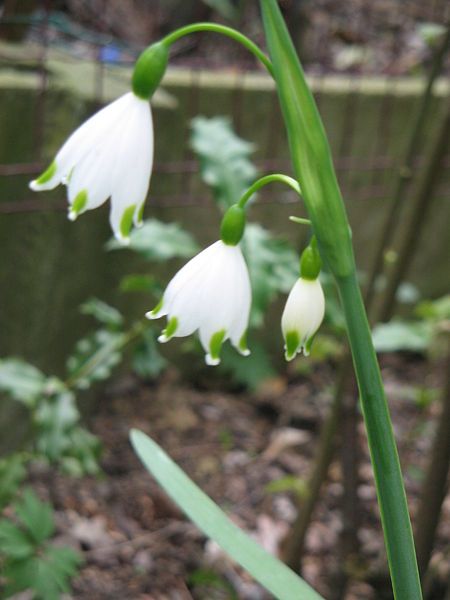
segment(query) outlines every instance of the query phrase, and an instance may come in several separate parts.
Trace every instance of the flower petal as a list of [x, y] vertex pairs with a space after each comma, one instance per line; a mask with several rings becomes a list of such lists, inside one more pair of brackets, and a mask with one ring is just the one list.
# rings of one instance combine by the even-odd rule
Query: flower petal
[[126, 130], [116, 148], [115, 167], [112, 176], [112, 188], [110, 222], [115, 235], [120, 241], [124, 241], [128, 236], [124, 223], [128, 224], [128, 218], [124, 221], [125, 210], [129, 210], [131, 215], [130, 227], [133, 221], [137, 222], [142, 212], [142, 206], [145, 201], [149, 185], [153, 158], [153, 133], [151, 113], [149, 103], [135, 97]]
[[60, 149], [50, 167], [39, 177], [30, 183], [30, 188], [36, 191], [53, 189], [66, 178], [70, 175], [73, 168], [92, 148], [97, 142], [101, 142], [113, 124], [121, 121], [134, 94], [130, 92], [122, 96], [97, 112], [72, 133]]

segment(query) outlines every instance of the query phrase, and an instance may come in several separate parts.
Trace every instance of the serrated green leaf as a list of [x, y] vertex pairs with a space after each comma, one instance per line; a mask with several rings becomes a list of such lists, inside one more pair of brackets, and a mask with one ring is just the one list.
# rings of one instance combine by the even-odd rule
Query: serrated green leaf
[[424, 352], [428, 347], [432, 339], [433, 329], [429, 323], [421, 322], [394, 320], [388, 323], [380, 323], [373, 328], [372, 336], [374, 345], [377, 352], [392, 352], [401, 351]]
[[78, 341], [75, 347], [73, 354], [67, 359], [67, 370], [74, 387], [80, 389], [86, 389], [94, 382], [103, 380], [109, 377], [114, 367], [120, 362], [122, 354], [120, 348], [124, 333], [101, 329], [86, 337]]
[[124, 320], [122, 314], [115, 308], [96, 298], [92, 298], [82, 304], [79, 310], [84, 314], [93, 316], [96, 320], [114, 329], [120, 328], [122, 325]]
[[5, 566], [3, 574], [7, 581], [5, 588], [5, 597], [7, 598], [21, 591], [29, 589], [35, 593], [34, 600], [59, 600], [62, 593], [70, 592], [69, 580], [76, 574], [78, 565], [82, 562], [81, 556], [72, 549], [64, 547], [49, 546], [38, 556], [34, 556], [27, 559], [8, 561]]
[[46, 386], [47, 380], [46, 376], [35, 367], [22, 360], [13, 358], [9, 359], [0, 360], [0, 390], [9, 394], [12, 398], [21, 402], [30, 408], [34, 406], [38, 397], [43, 394]]
[[69, 430], [79, 421], [79, 413], [75, 401], [74, 393], [66, 391], [44, 400], [39, 406], [34, 415], [35, 426], [37, 430], [36, 435], [36, 446], [37, 450], [51, 461], [55, 461], [59, 459], [67, 449], [69, 444], [68, 435]]
[[63, 469], [70, 474], [75, 476], [90, 475], [96, 475], [100, 473], [99, 460], [101, 452], [101, 444], [98, 438], [82, 427], [77, 426], [68, 432], [67, 437], [69, 442], [66, 449], [65, 455], [63, 458]]
[[21, 559], [31, 556], [34, 551], [34, 544], [28, 535], [18, 526], [6, 519], [0, 520], [0, 553], [5, 554], [8, 558]]
[[320, 600], [321, 596], [283, 563], [279, 561], [264, 550], [230, 520], [220, 508], [203, 492], [186, 475], [153, 440], [138, 430], [132, 430], [130, 436], [133, 447], [145, 466], [169, 495], [201, 530], [250, 573], [258, 581], [279, 600], [301, 599], [306, 600]]
[[[155, 219], [150, 219], [145, 221], [141, 228], [133, 230], [130, 236], [130, 243], [126, 248], [136, 251], [147, 259], [153, 261], [162, 262], [172, 258], [189, 258], [198, 252], [198, 246], [190, 234], [182, 229], [178, 224], [172, 223], [165, 223]], [[107, 249], [123, 249], [123, 245], [119, 244], [114, 238], [107, 243]]]
[[21, 455], [15, 454], [10, 457], [0, 460], [0, 510], [10, 502], [16, 493], [19, 486], [26, 476], [26, 470], [24, 466], [24, 460]]
[[249, 159], [254, 150], [254, 145], [238, 137], [233, 131], [229, 119], [224, 117], [217, 117], [209, 119], [204, 117], [196, 117], [191, 121], [192, 132], [190, 142], [192, 148], [199, 158], [200, 164], [200, 171], [203, 181], [213, 189], [215, 199], [223, 210], [237, 202], [257, 176], [257, 169]]
[[38, 567], [36, 557], [30, 557], [22, 560], [10, 560], [6, 561], [4, 567], [2, 575], [6, 578], [6, 584], [4, 590], [4, 597], [8, 598], [18, 593], [27, 589], [31, 589], [34, 581], [35, 581]]
[[156, 340], [156, 336], [153, 330], [147, 329], [142, 335], [140, 340], [134, 350], [132, 358], [132, 368], [140, 377], [147, 378], [154, 378], [160, 374], [167, 366], [167, 361], [161, 354]]
[[288, 293], [298, 277], [298, 256], [289, 243], [284, 240], [275, 238], [270, 232], [259, 225], [249, 224], [246, 228], [242, 246], [249, 270], [252, 287], [252, 304], [251, 323], [255, 326], [260, 326], [263, 322], [264, 316], [271, 301], [280, 293]]
[[54, 520], [52, 507], [47, 503], [41, 502], [32, 490], [28, 489], [24, 491], [22, 498], [14, 507], [17, 515], [19, 519], [28, 531], [36, 544], [40, 544], [52, 535], [54, 530]]

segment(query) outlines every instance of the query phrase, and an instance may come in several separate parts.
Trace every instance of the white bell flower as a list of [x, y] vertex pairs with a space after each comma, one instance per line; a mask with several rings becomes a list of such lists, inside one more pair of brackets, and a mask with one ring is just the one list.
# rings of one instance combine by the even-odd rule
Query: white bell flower
[[325, 313], [325, 301], [323, 291], [318, 278], [314, 279], [309, 279], [300, 277], [294, 285], [288, 297], [286, 305], [283, 312], [281, 324], [283, 335], [285, 342], [285, 354], [286, 360], [292, 360], [297, 354], [303, 351], [305, 355], [309, 355], [309, 343], [321, 324]]
[[167, 326], [158, 339], [162, 342], [166, 342], [173, 337], [181, 337], [189, 335], [199, 329], [200, 340], [206, 353], [205, 361], [209, 365], [217, 365], [220, 361], [220, 350], [223, 342], [228, 339], [244, 357], [250, 353], [246, 346], [246, 338], [251, 302], [251, 290], [248, 270], [239, 245], [229, 245], [220, 240], [216, 242], [191, 259], [170, 281], [161, 301], [154, 309], [145, 315], [152, 320], [167, 315]]
[[68, 187], [69, 219], [75, 220], [79, 214], [99, 206], [111, 197], [110, 224], [117, 239], [126, 244], [133, 221], [137, 225], [141, 223], [142, 211], [148, 190], [153, 160], [153, 124], [149, 101], [130, 91], [99, 111], [78, 128], [67, 140], [58, 152], [53, 162], [42, 175], [30, 183], [30, 188], [35, 191], [54, 189], [60, 182]]

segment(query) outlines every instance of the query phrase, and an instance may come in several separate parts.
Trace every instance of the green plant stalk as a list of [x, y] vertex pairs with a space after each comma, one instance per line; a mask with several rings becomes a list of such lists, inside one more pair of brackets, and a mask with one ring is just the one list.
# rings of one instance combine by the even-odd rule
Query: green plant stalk
[[349, 226], [331, 158], [331, 154], [321, 120], [276, 0], [261, 0], [262, 13], [268, 47], [274, 70], [276, 83], [287, 131], [295, 175], [299, 182], [321, 253], [335, 278], [343, 307], [366, 427], [394, 593], [398, 600], [418, 600], [422, 597], [412, 534], [401, 471], [390, 418], [370, 331], [357, 279]]
[[293, 189], [300, 197], [301, 192], [298, 182], [293, 178], [283, 174], [276, 173], [263, 176], [257, 180], [248, 188], [239, 201], [238, 204], [241, 208], [245, 208], [247, 203], [253, 195], [263, 187], [271, 183], [282, 183]]
[[199, 32], [212, 32], [221, 34], [226, 36], [241, 44], [255, 56], [265, 67], [271, 76], [273, 76], [273, 68], [271, 62], [261, 49], [252, 41], [240, 32], [232, 28], [215, 23], [204, 22], [191, 24], [180, 28], [169, 34], [160, 41], [167, 46], [171, 46], [175, 42], [187, 35]]

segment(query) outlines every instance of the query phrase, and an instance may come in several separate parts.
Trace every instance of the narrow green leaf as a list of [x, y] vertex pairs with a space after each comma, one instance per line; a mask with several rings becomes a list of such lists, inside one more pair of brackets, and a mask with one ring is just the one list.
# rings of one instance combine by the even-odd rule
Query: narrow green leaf
[[262, 15], [269, 54], [271, 58], [281, 106], [287, 130], [291, 157], [296, 177], [300, 184], [303, 196], [319, 245], [321, 253], [335, 275], [347, 275], [353, 271], [354, 262], [348, 223], [343, 202], [333, 166], [331, 153], [320, 116], [308, 86], [299, 60], [276, 0], [261, 0]]
[[185, 474], [154, 441], [138, 430], [132, 430], [130, 436], [133, 447], [144, 465], [171, 497], [206, 535], [215, 541], [235, 560], [279, 600], [318, 600], [322, 597], [284, 564], [268, 553], [232, 522], [218, 506], [188, 478]]

